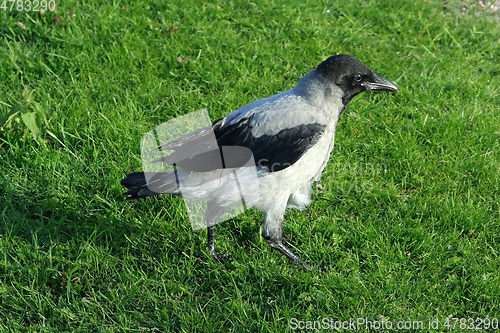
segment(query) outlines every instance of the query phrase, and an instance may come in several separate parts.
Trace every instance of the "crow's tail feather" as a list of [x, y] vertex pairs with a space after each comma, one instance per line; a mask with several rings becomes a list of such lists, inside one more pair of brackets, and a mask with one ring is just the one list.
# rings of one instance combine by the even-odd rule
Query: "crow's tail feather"
[[169, 194], [180, 195], [176, 178], [174, 172], [162, 173], [133, 172], [129, 174], [121, 180], [121, 184], [129, 190], [123, 194], [128, 195], [127, 199], [135, 199], [162, 194]]

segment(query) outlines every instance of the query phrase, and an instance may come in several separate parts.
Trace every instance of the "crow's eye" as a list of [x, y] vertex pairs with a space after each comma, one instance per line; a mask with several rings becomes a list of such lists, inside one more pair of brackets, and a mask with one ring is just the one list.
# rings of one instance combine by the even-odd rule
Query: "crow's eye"
[[354, 78], [355, 83], [356, 82], [360, 82], [362, 79], [363, 78], [361, 74], [357, 74]]

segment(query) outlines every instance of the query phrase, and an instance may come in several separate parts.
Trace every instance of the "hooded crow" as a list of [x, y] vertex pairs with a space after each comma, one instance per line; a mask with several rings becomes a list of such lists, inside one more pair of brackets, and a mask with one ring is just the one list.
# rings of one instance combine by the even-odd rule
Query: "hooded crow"
[[207, 200], [206, 219], [209, 251], [214, 258], [220, 260], [215, 248], [214, 233], [216, 221], [228, 208], [240, 201], [240, 193], [226, 179], [232, 168], [244, 166], [244, 162], [233, 165], [216, 165], [207, 162], [214, 159], [210, 153], [194, 152], [193, 147], [204, 141], [207, 132], [214, 132], [218, 147], [235, 146], [249, 148], [255, 161], [259, 190], [253, 198], [244, 200], [246, 207], [255, 207], [264, 213], [262, 235], [268, 244], [294, 262], [307, 268], [312, 268], [282, 243], [282, 232], [285, 210], [289, 208], [305, 209], [310, 203], [311, 184], [320, 179], [334, 145], [335, 130], [341, 115], [351, 100], [360, 93], [373, 90], [395, 92], [399, 91], [394, 83], [377, 74], [354, 57], [342, 54], [329, 57], [310, 72], [300, 79], [296, 87], [273, 96], [250, 103], [215, 121], [211, 126], [202, 128], [164, 145], [160, 148], [173, 150], [173, 154], [156, 161], [186, 169], [182, 180], [192, 185], [188, 191], [178, 191], [179, 175], [175, 172], [150, 174], [142, 172], [133, 172], [120, 181], [129, 190], [124, 194], [133, 199], [160, 194], [180, 195], [193, 200]]

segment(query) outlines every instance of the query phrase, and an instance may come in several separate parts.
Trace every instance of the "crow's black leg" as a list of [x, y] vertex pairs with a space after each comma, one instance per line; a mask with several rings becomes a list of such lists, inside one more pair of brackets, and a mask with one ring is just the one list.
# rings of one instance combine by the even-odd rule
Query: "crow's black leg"
[[225, 209], [222, 208], [213, 201], [208, 201], [205, 213], [205, 217], [207, 225], [207, 246], [210, 253], [215, 261], [222, 262], [227, 260], [227, 258], [223, 258], [219, 256], [215, 249], [215, 225], [218, 219], [223, 213]]
[[313, 268], [308, 264], [303, 261], [295, 254], [284, 245], [283, 245], [282, 241], [278, 241], [270, 239], [266, 239], [266, 241], [271, 247], [272, 248], [278, 251], [289, 259], [295, 263], [300, 265], [304, 267], [305, 269], [310, 270]]
[[282, 230], [283, 220], [284, 208], [282, 213], [276, 212], [266, 213], [264, 219], [264, 224], [262, 234], [269, 246], [282, 254], [295, 263], [302, 266], [308, 270], [312, 270], [312, 267], [303, 261], [295, 254], [285, 246], [282, 242]]
[[215, 226], [208, 226], [207, 229], [207, 246], [210, 253], [214, 259], [214, 260], [218, 261], [222, 261], [221, 260], [219, 256], [215, 250], [215, 243], [214, 236]]

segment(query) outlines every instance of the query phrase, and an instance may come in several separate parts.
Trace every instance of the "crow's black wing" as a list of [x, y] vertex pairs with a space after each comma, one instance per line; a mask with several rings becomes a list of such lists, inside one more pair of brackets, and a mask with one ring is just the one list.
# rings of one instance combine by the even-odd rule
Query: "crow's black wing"
[[[226, 117], [219, 119], [213, 123], [212, 127], [205, 127], [166, 144], [160, 148], [165, 149], [174, 149], [173, 153], [155, 161], [177, 166], [192, 171], [205, 172], [223, 168], [243, 167], [248, 162], [251, 152], [257, 167], [265, 167], [271, 172], [279, 171], [284, 169], [298, 161], [310, 147], [316, 143], [324, 131], [326, 126], [314, 108], [298, 97], [280, 94], [273, 97], [255, 102], [235, 111]], [[224, 152], [224, 146], [243, 147], [248, 149], [232, 149], [230, 154]]]

